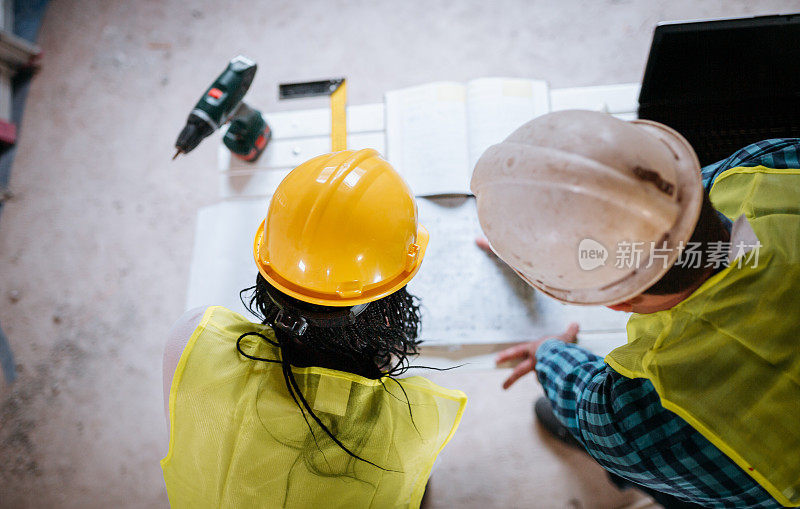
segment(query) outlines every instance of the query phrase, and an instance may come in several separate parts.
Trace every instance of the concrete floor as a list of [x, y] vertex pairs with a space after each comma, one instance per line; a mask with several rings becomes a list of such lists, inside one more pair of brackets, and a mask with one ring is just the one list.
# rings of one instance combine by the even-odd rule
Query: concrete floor
[[[555, 87], [631, 82], [641, 78], [654, 23], [667, 20], [798, 11], [798, 1], [592, 0], [553, 2], [538, 1], [360, 2], [332, 1], [236, 3], [159, 1], [116, 2], [55, 0], [49, 8], [41, 31], [42, 69], [32, 84], [11, 183], [14, 194], [0, 220], [0, 320], [14, 350], [20, 377], [12, 387], [0, 384], [0, 507], [164, 507], [167, 503], [158, 462], [166, 448], [161, 389], [161, 351], [167, 329], [183, 309], [196, 210], [216, 200], [215, 143], [206, 143], [189, 156], [170, 163], [173, 141], [198, 94], [234, 54], [245, 53], [258, 61], [260, 70], [248, 101], [266, 110], [320, 107], [320, 102], [277, 103], [277, 82], [347, 75], [351, 105], [379, 101], [386, 90], [441, 79], [464, 80], [484, 76], [544, 77]], [[432, 482], [433, 507], [620, 507], [636, 497], [611, 490], [598, 466], [544, 436], [531, 422], [529, 401], [538, 393], [532, 379], [507, 393], [499, 392], [500, 371], [437, 374], [436, 381], [466, 390], [472, 400], [458, 435], [443, 455]]]

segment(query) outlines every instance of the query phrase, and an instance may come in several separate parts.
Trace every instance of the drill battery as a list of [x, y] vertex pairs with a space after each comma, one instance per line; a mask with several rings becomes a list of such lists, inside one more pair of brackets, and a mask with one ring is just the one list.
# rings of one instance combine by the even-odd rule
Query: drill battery
[[236, 157], [248, 162], [253, 162], [257, 160], [266, 147], [271, 137], [271, 131], [261, 112], [241, 102], [230, 121], [230, 125], [223, 138], [223, 142]]

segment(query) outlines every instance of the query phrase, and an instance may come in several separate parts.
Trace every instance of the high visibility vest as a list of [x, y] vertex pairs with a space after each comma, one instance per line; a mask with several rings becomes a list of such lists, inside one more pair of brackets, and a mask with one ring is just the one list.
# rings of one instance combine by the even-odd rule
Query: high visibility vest
[[[169, 403], [171, 422], [169, 452], [161, 462], [171, 507], [302, 508], [418, 508], [435, 458], [454, 434], [462, 414], [467, 397], [460, 391], [444, 389], [421, 377], [375, 380], [344, 372], [316, 367], [292, 368], [297, 383], [317, 416], [349, 450], [379, 467], [354, 459], [340, 449], [308, 415], [312, 431], [286, 388], [281, 364], [250, 360], [236, 351], [236, 339], [245, 332], [258, 332], [274, 340], [274, 334], [268, 326], [251, 323], [242, 316], [222, 307], [211, 307], [206, 312], [182, 354], [173, 379]], [[279, 359], [280, 349], [255, 336], [247, 336], [240, 341], [243, 351], [257, 357]]]
[[711, 201], [716, 209], [733, 220], [744, 213], [760, 242], [757, 265], [753, 252], [733, 261], [729, 267], [711, 277], [688, 298], [671, 309], [647, 315], [633, 315], [628, 324], [628, 344], [613, 351], [606, 358], [606, 363], [625, 377], [651, 379], [663, 406], [679, 415], [747, 472], [779, 502], [788, 506], [800, 506], [800, 169], [773, 169], [760, 167], [729, 169], [716, 180], [710, 192]]

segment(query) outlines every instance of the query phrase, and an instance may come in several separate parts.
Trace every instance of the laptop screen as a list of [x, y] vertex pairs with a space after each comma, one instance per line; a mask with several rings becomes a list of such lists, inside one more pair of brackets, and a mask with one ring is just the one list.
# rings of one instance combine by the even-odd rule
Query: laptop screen
[[793, 14], [736, 19], [660, 24], [655, 31], [639, 98], [640, 106], [676, 104], [731, 102], [751, 99], [800, 98], [800, 14]]

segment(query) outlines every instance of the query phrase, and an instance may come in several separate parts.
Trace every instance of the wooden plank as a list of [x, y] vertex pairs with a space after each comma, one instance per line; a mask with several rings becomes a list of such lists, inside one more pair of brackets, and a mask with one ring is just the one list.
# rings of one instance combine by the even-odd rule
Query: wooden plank
[[[250, 172], [258, 170], [294, 167], [318, 155], [329, 153], [331, 149], [329, 136], [314, 136], [301, 138], [272, 140], [260, 158], [254, 163], [248, 163], [232, 156], [230, 152], [224, 145], [220, 144], [218, 150], [218, 169], [223, 172]], [[383, 155], [385, 151], [385, 134], [381, 132], [356, 133], [348, 135], [348, 149], [373, 148]]]
[[637, 113], [633, 112], [629, 113], [625, 113], [613, 114], [613, 116], [622, 120], [628, 121], [637, 119], [638, 117]]
[[[229, 150], [221, 143], [218, 149], [218, 155], [220, 174], [220, 194], [223, 199], [236, 197], [257, 196], [266, 196], [271, 194], [289, 170], [316, 156], [330, 151], [330, 138], [326, 136], [309, 137], [289, 140], [276, 140], [271, 142], [259, 160], [253, 165], [232, 156]], [[383, 154], [385, 147], [385, 137], [383, 132], [354, 134], [348, 137], [348, 148], [352, 149], [373, 148]]]
[[[273, 140], [320, 136], [331, 136], [331, 114], [329, 108], [276, 112], [263, 114], [273, 131]], [[349, 134], [383, 131], [385, 129], [384, 110], [383, 103], [347, 106], [347, 132]]]
[[259, 197], [269, 196], [274, 192], [281, 180], [293, 169], [293, 167], [282, 168], [256, 171], [247, 173], [219, 173], [219, 191], [222, 199]]
[[552, 90], [550, 97], [551, 111], [556, 111], [570, 109], [579, 109], [601, 111], [612, 113], [632, 113], [638, 110], [639, 83], [624, 84], [556, 89]]

